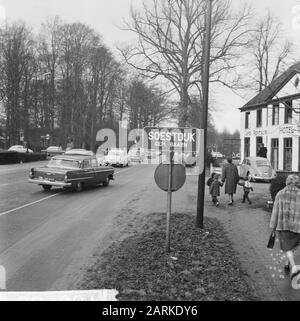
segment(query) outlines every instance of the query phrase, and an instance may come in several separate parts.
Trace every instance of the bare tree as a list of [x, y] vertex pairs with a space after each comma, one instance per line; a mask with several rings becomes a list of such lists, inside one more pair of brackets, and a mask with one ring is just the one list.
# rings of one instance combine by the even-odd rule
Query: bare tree
[[268, 14], [259, 21], [256, 26], [252, 41], [249, 46], [255, 65], [252, 75], [252, 86], [256, 91], [260, 92], [274, 80], [282, 71], [286, 66], [287, 62], [290, 61], [292, 54], [292, 43], [287, 40], [282, 40], [282, 31], [281, 22], [268, 11]]
[[[196, 90], [198, 91], [202, 100], [203, 49], [205, 30], [205, 24], [206, 0], [152, 0], [149, 6], [149, 1], [145, 1], [141, 12], [132, 8], [130, 22], [125, 22], [124, 29], [134, 32], [137, 36], [137, 43], [134, 47], [119, 48], [127, 63], [153, 79], [160, 77], [167, 79], [180, 97], [179, 120], [179, 125], [185, 126], [188, 119], [188, 106], [190, 102], [190, 94]], [[230, 1], [223, 0], [213, 2], [211, 58], [211, 69], [210, 82], [218, 82], [230, 87], [238, 83], [236, 77], [228, 77], [229, 72], [234, 71], [237, 61], [239, 49], [248, 44], [248, 30], [247, 25], [250, 13], [246, 7], [236, 14], [231, 13]]]

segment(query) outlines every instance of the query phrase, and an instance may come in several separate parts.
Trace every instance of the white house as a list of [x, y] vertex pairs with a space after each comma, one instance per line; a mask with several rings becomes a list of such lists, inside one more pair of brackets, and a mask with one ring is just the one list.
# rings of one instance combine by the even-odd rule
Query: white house
[[292, 66], [277, 78], [267, 87], [241, 108], [241, 157], [253, 156], [257, 156], [258, 146], [263, 142], [268, 151], [267, 157], [271, 162], [274, 169], [288, 171], [300, 171], [300, 61]]

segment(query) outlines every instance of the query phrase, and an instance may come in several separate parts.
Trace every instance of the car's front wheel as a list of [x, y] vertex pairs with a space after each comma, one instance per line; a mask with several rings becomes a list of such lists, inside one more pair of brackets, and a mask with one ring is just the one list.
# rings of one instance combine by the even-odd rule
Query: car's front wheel
[[104, 182], [103, 181], [103, 186], [106, 187], [108, 186], [110, 182], [110, 178], [108, 177], [107, 176]]
[[82, 182], [78, 182], [74, 187], [75, 191], [77, 192], [81, 192], [83, 189], [83, 183]]
[[51, 185], [42, 185], [43, 189], [46, 191], [50, 191], [52, 187]]

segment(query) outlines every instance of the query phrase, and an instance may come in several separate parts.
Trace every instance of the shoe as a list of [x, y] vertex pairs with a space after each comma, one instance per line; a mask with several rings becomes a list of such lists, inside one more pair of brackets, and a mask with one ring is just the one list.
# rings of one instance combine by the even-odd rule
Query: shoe
[[290, 271], [290, 264], [288, 263], [284, 265], [284, 271], [287, 273], [291, 272]]
[[233, 205], [233, 202], [229, 202], [228, 205]]
[[250, 201], [249, 204], [250, 205], [253, 203]]
[[219, 206], [219, 202], [217, 202], [216, 204], [217, 208]]
[[297, 270], [297, 271], [291, 274], [291, 280], [293, 280], [293, 278], [300, 274], [300, 270]]

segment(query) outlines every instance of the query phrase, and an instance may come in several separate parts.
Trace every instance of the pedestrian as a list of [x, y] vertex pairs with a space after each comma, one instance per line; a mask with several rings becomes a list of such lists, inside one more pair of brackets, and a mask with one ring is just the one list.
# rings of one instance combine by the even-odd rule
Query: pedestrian
[[233, 198], [233, 194], [235, 194], [238, 181], [239, 181], [239, 176], [238, 171], [236, 165], [233, 165], [231, 157], [227, 159], [228, 164], [224, 165], [222, 169], [222, 180], [223, 184], [225, 181], [225, 194], [229, 194], [229, 205], [233, 205], [234, 201]]
[[219, 180], [219, 176], [220, 177], [217, 173], [214, 177], [212, 182], [210, 186], [210, 195], [211, 193], [213, 203], [217, 206], [219, 206], [219, 202], [217, 197], [220, 196], [220, 187], [223, 186], [223, 182]]
[[[207, 183], [206, 183], [209, 188], [209, 192], [210, 191], [210, 187], [213, 181], [214, 177], [216, 174], [214, 171], [211, 175], [211, 176], [207, 181]], [[212, 201], [213, 203], [213, 199], [212, 197]]]
[[252, 203], [250, 199], [249, 198], [250, 191], [253, 191], [253, 188], [251, 182], [251, 176], [248, 176], [248, 180], [245, 181], [241, 183], [238, 182], [239, 185], [243, 186], [243, 190], [244, 192], [243, 197], [243, 201], [241, 202], [245, 203], [246, 199], [248, 202], [250, 206]]
[[285, 266], [285, 271], [290, 272], [291, 280], [300, 273], [295, 263], [294, 252], [300, 244], [300, 189], [296, 186], [299, 186], [299, 177], [296, 175], [289, 175], [286, 180], [286, 187], [278, 192], [275, 198], [270, 223], [270, 227], [278, 233], [280, 246], [281, 250], [285, 252], [287, 260]]
[[258, 157], [268, 158], [267, 157], [267, 149], [262, 142], [260, 145], [260, 148], [258, 152]]

